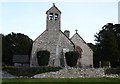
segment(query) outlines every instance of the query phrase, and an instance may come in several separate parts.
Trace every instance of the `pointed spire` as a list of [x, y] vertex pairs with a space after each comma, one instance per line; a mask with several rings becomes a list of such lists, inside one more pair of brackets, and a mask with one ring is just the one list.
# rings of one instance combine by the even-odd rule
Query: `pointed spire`
[[76, 30], [76, 34], [78, 30], [76, 28], [75, 32]]

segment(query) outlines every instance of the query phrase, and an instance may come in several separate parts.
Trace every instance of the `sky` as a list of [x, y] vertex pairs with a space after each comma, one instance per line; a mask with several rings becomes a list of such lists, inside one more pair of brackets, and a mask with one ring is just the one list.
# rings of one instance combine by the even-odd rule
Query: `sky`
[[120, 24], [120, 0], [118, 3], [118, 24]]
[[99, 1], [91, 0], [91, 2], [87, 0], [79, 0], [81, 1], [76, 0], [72, 1], [68, 0], [64, 1], [57, 1], [53, 0], [51, 1], [29, 0], [30, 1], [26, 0], [18, 0], [17, 2], [14, 0], [2, 0], [0, 3], [0, 33], [7, 35], [8, 34], [12, 32], [17, 33], [22, 33], [28, 36], [32, 39], [35, 40], [46, 28], [46, 11], [53, 5], [52, 3], [54, 2], [58, 9], [62, 12], [61, 17], [61, 29], [64, 33], [64, 30], [69, 30], [70, 32], [70, 36], [71, 38], [75, 33], [76, 28], [81, 37], [88, 43], [95, 43], [95, 39], [94, 35], [101, 30], [101, 29], [104, 25], [108, 23], [112, 23], [117, 24], [118, 22], [118, 0], [101, 0]]

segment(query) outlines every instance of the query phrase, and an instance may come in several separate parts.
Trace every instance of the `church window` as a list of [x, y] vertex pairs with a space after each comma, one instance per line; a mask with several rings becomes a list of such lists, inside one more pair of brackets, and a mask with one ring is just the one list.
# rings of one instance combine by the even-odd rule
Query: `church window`
[[53, 13], [50, 13], [49, 16], [49, 20], [53, 20]]
[[59, 14], [55, 13], [55, 17], [54, 17], [56, 21], [58, 19], [58, 15]]

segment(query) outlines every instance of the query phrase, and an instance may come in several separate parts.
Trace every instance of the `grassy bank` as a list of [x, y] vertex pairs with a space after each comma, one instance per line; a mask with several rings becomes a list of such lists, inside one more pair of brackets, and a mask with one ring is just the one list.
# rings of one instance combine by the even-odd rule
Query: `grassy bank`
[[81, 84], [86, 83], [91, 83], [89, 82], [94, 83], [98, 82], [102, 82], [106, 83], [104, 82], [108, 83], [109, 81], [109, 84], [114, 84], [112, 83], [120, 84], [120, 78], [108, 78], [104, 77], [102, 78], [18, 78], [8, 79], [4, 79], [2, 80], [2, 84], [9, 84], [7, 83], [11, 84], [9, 83], [14, 84], [24, 84], [22, 83], [29, 84], [35, 84], [39, 83], [40, 84], [44, 82], [44, 83], [48, 83], [49, 84], [50, 82], [52, 83], [55, 82], [53, 83], [58, 82], [60, 83], [61, 82], [63, 84], [68, 82], [71, 83], [81, 83], [79, 84], [83, 83]]

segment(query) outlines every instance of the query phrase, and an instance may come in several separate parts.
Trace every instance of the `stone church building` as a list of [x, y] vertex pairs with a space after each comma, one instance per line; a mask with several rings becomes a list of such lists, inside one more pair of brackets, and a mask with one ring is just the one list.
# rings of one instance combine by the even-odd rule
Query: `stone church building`
[[72, 38], [69, 37], [70, 33], [68, 30], [65, 30], [63, 33], [61, 30], [61, 12], [55, 5], [54, 3], [53, 5], [48, 11], [47, 9], [46, 16], [47, 14], [46, 19], [46, 30], [34, 40], [32, 48], [30, 63], [31, 68], [32, 67], [36, 66], [40, 66], [38, 65], [37, 56], [37, 52], [39, 51], [46, 50], [50, 52], [50, 56], [48, 64], [50, 66], [60, 66], [64, 67], [68, 64], [66, 64], [65, 55], [66, 52], [73, 51], [77, 50], [81, 55], [78, 60], [77, 65], [81, 67], [92, 67], [93, 65], [93, 52], [92, 50], [80, 36], [77, 32], [77, 29], [76, 32], [72, 37]]

